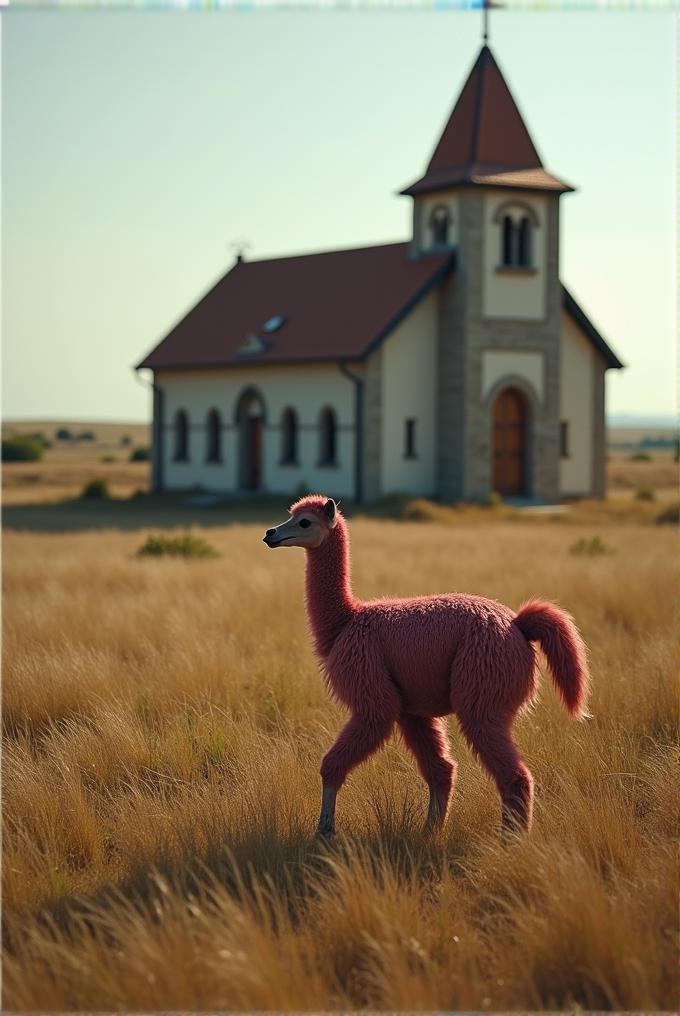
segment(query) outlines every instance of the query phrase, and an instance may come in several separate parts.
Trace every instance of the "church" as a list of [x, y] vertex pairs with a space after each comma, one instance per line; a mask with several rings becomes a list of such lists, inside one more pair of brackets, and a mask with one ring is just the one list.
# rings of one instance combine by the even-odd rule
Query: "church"
[[153, 481], [154, 490], [202, 489], [219, 494], [316, 491], [362, 503], [398, 492], [450, 502], [485, 500], [493, 490], [514, 503], [553, 503], [567, 497], [605, 496], [605, 370], [624, 366], [558, 278], [559, 200], [571, 187], [545, 170], [491, 50], [483, 45], [423, 176], [401, 192], [413, 201], [413, 234], [407, 242], [273, 259], [237, 262], [139, 365], [154, 372]]

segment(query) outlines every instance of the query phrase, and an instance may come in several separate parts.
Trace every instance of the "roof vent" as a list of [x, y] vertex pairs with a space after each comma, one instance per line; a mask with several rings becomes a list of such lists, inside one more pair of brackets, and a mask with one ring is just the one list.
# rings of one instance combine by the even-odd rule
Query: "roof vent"
[[272, 333], [276, 331], [284, 324], [287, 319], [287, 315], [277, 315], [272, 317], [263, 325], [262, 330], [266, 333]]
[[241, 345], [237, 350], [238, 356], [254, 356], [265, 352], [271, 344], [254, 333], [250, 333]]

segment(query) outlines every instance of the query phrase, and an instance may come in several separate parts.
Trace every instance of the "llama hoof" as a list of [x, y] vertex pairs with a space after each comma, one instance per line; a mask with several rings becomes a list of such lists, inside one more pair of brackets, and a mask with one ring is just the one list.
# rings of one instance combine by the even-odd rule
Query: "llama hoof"
[[450, 792], [444, 794], [431, 787], [429, 806], [424, 828], [425, 834], [433, 834], [443, 829], [447, 817], [449, 798]]
[[315, 837], [318, 839], [327, 840], [332, 839], [335, 835], [335, 829], [331, 827], [319, 825], [316, 832]]
[[522, 836], [528, 832], [526, 821], [523, 816], [519, 815], [510, 808], [504, 807], [503, 809], [501, 829], [501, 838], [504, 843], [509, 843], [522, 838]]

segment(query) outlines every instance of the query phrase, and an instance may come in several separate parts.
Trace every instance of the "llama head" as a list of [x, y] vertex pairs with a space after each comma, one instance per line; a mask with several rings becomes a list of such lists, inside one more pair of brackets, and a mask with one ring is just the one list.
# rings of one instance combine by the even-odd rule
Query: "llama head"
[[337, 526], [339, 515], [335, 501], [320, 495], [310, 495], [293, 504], [290, 509], [291, 517], [288, 521], [274, 528], [268, 530], [262, 540], [271, 548], [282, 546], [299, 546], [308, 549], [317, 549], [324, 543], [330, 531]]

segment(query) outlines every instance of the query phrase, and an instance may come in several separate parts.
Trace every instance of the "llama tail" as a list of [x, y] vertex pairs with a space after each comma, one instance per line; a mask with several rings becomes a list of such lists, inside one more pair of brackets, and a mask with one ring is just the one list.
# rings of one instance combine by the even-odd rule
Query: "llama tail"
[[550, 602], [535, 599], [527, 602], [520, 609], [514, 622], [527, 640], [538, 642], [546, 658], [553, 683], [559, 693], [570, 716], [587, 718], [585, 708], [589, 690], [589, 678], [585, 645], [570, 615]]

